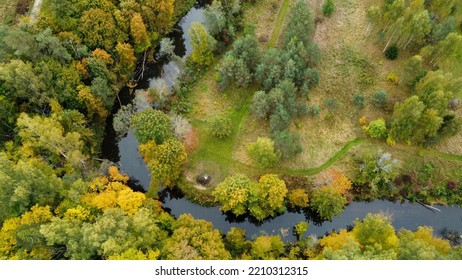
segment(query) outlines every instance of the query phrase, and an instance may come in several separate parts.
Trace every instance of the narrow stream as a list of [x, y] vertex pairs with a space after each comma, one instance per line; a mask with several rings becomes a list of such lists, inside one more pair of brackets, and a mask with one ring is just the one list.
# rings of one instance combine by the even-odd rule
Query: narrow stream
[[[190, 202], [183, 197], [176, 195], [164, 190], [161, 194], [164, 208], [176, 217], [182, 214], [189, 213], [196, 218], [213, 222], [214, 227], [225, 233], [232, 227], [240, 227], [246, 229], [248, 239], [263, 232], [270, 234], [280, 234], [285, 241], [293, 241], [292, 227], [300, 221], [308, 221], [310, 225], [307, 234], [321, 236], [331, 231], [351, 226], [356, 219], [362, 219], [369, 213], [384, 213], [390, 216], [394, 226], [398, 230], [402, 228], [413, 230], [424, 225], [433, 227], [435, 235], [443, 235], [443, 231], [451, 231], [460, 234], [462, 230], [462, 208], [437, 206], [442, 212], [433, 212], [418, 204], [403, 203], [403, 204], [379, 200], [368, 203], [364, 202], [354, 202], [348, 205], [343, 213], [335, 218], [330, 222], [322, 222], [318, 220], [310, 213], [301, 213], [287, 212], [272, 219], [267, 220], [262, 223], [257, 223], [247, 217], [238, 219], [222, 213], [218, 207], [204, 207]], [[121, 171], [127, 173], [131, 178], [130, 184], [135, 190], [144, 191], [148, 189], [151, 178], [150, 173], [143, 160], [138, 154], [137, 148], [139, 144], [131, 131], [125, 136], [120, 139], [117, 138], [112, 126], [112, 118], [121, 105], [116, 101], [111, 115], [107, 120], [107, 126], [103, 143], [103, 157], [120, 165]], [[182, 57], [191, 53], [192, 49], [188, 32], [192, 22], [204, 22], [203, 8], [210, 1], [204, 0], [198, 2], [176, 26], [170, 36], [174, 41], [176, 54]], [[154, 78], [162, 77], [171, 86], [177, 76], [177, 70], [175, 64], [161, 59], [156, 63], [147, 65], [143, 78], [138, 83], [138, 89], [147, 89]], [[129, 94], [128, 88], [124, 87], [119, 94], [122, 106], [132, 102], [134, 96]]]

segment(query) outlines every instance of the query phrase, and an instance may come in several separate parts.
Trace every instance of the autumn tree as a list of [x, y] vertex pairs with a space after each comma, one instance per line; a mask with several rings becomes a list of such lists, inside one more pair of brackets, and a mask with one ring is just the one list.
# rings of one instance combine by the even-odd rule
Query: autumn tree
[[152, 180], [151, 185], [156, 189], [155, 185], [159, 182], [166, 187], [172, 187], [179, 177], [183, 166], [186, 161], [187, 155], [185, 147], [183, 143], [174, 138], [169, 138], [160, 144], [156, 144], [154, 140], [151, 140], [139, 146], [140, 153], [142, 154], [149, 169], [151, 170], [152, 178], [157, 180]]
[[433, 236], [433, 229], [429, 227], [425, 227], [419, 226], [418, 230], [414, 232], [407, 230], [403, 230], [399, 231], [398, 236], [399, 240], [398, 259], [407, 260], [432, 260], [445, 259], [445, 257], [450, 251], [451, 247], [448, 240], [444, 240]]
[[275, 236], [260, 236], [255, 239], [252, 243], [252, 247], [250, 252], [252, 259], [259, 260], [273, 260], [277, 259], [282, 255], [284, 248], [284, 244], [281, 240], [279, 235]]
[[343, 209], [347, 202], [346, 198], [341, 194], [332, 186], [327, 186], [320, 188], [316, 189], [313, 193], [310, 202], [311, 208], [317, 212], [322, 219], [328, 220], [332, 220], [333, 217], [341, 213]]
[[212, 193], [214, 197], [215, 201], [220, 202], [220, 210], [224, 212], [230, 211], [237, 216], [245, 214], [247, 211], [247, 207], [249, 196], [249, 192], [255, 183], [251, 181], [248, 177], [242, 174], [234, 174], [236, 175], [229, 176], [222, 182], [218, 185]]
[[204, 220], [196, 220], [189, 214], [182, 214], [174, 224], [172, 228], [173, 232], [171, 236], [166, 240], [162, 250], [162, 255], [165, 259], [172, 260], [226, 260], [231, 258], [230, 253], [226, 250], [220, 233], [217, 229], [213, 229], [212, 223]]
[[151, 43], [146, 27], [143, 21], [143, 19], [139, 13], [134, 13], [131, 19], [130, 24], [130, 33], [133, 39], [134, 44], [136, 53], [140, 53], [150, 47]]
[[213, 57], [213, 52], [215, 49], [216, 43], [215, 39], [208, 34], [205, 28], [202, 24], [197, 22], [193, 22], [189, 31], [191, 38], [191, 44], [193, 48], [191, 55], [191, 60], [196, 64], [201, 67], [207, 67], [211, 65]]
[[278, 178], [278, 176], [274, 174], [267, 174], [259, 178], [258, 183], [250, 188], [249, 195], [248, 207], [250, 214], [254, 217], [259, 220], [263, 220], [269, 216], [274, 216], [285, 211], [284, 200], [288, 191], [284, 181]]
[[79, 31], [83, 34], [83, 41], [91, 48], [102, 47], [108, 50], [112, 49], [118, 41], [124, 41], [123, 36], [117, 28], [115, 22], [113, 15], [101, 9], [97, 8], [92, 8], [85, 11], [80, 19], [79, 27]]

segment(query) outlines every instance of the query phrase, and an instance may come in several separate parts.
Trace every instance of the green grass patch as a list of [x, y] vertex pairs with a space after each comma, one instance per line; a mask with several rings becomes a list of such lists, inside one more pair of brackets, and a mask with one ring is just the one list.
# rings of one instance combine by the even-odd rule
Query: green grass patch
[[274, 28], [270, 39], [268, 45], [270, 47], [275, 47], [275, 46], [277, 42], [284, 22], [284, 20], [287, 14], [290, 3], [290, 0], [283, 0], [282, 6], [279, 10]]
[[16, 7], [18, 0], [1, 0], [0, 3], [0, 23], [3, 24], [11, 24], [14, 20], [16, 17]]

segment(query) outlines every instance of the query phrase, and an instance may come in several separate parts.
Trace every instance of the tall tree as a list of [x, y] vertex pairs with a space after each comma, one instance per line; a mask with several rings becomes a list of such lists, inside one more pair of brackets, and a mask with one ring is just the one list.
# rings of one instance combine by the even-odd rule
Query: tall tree
[[139, 13], [134, 13], [131, 19], [130, 24], [130, 33], [132, 37], [134, 42], [135, 50], [138, 54], [144, 51], [148, 48], [150, 47], [151, 43], [146, 27], [143, 21], [143, 19]]
[[191, 60], [199, 66], [204, 66], [206, 67], [211, 65], [213, 57], [213, 52], [216, 46], [216, 42], [214, 38], [210, 36], [205, 28], [202, 24], [194, 21], [191, 25], [191, 29], [188, 31], [191, 37], [191, 43], [193, 50], [191, 54]]

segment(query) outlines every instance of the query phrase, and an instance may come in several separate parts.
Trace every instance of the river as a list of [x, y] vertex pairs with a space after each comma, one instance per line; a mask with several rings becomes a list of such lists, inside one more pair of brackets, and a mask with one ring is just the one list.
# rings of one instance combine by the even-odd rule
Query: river
[[[307, 221], [311, 224], [306, 234], [320, 236], [337, 229], [350, 227], [356, 219], [362, 219], [369, 213], [384, 213], [390, 217], [394, 226], [398, 230], [402, 228], [416, 230], [420, 225], [432, 226], [435, 234], [441, 235], [446, 231], [462, 233], [462, 211], [461, 207], [437, 206], [442, 212], [434, 212], [418, 204], [400, 203], [379, 200], [371, 202], [353, 202], [348, 205], [343, 213], [332, 220], [321, 222], [311, 213], [303, 213], [287, 212], [274, 218], [258, 223], [247, 217], [237, 219], [229, 215], [223, 214], [218, 207], [205, 207], [192, 203], [179, 195], [164, 190], [160, 196], [163, 202], [164, 208], [176, 217], [185, 213], [190, 213], [196, 218], [213, 222], [214, 227], [225, 233], [232, 227], [240, 227], [246, 229], [248, 239], [263, 232], [270, 234], [280, 234], [284, 241], [293, 241], [292, 227], [299, 222]], [[103, 157], [119, 164], [122, 172], [127, 173], [130, 177], [130, 185], [135, 190], [144, 191], [148, 189], [151, 178], [150, 173], [143, 160], [139, 155], [137, 148], [139, 144], [131, 131], [119, 140], [112, 127], [112, 117], [121, 106], [117, 100], [111, 115], [108, 119], [105, 137], [103, 144]], [[191, 53], [191, 47], [188, 32], [192, 22], [204, 22], [203, 7], [209, 1], [200, 1], [178, 23], [169, 37], [173, 39], [175, 44], [175, 53], [182, 57]], [[164, 78], [170, 86], [174, 81], [177, 74], [175, 63], [162, 59], [155, 63], [147, 65], [144, 76], [139, 82], [137, 88], [144, 89], [148, 88], [152, 80], [158, 77]], [[131, 102], [134, 96], [129, 94], [128, 88], [123, 88], [119, 94], [122, 106]]]

